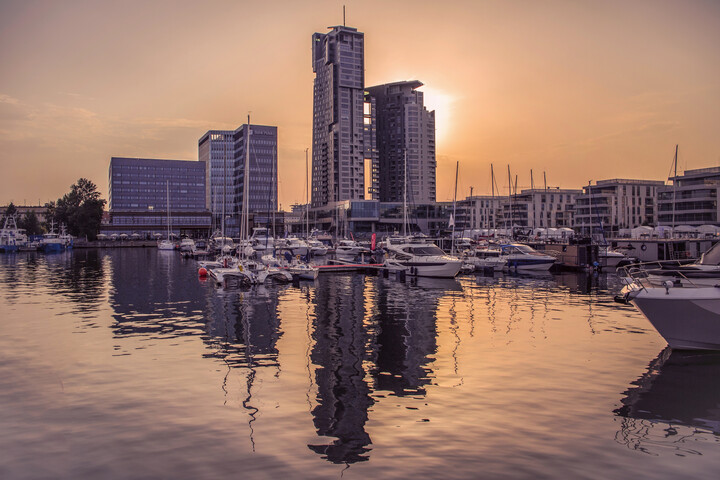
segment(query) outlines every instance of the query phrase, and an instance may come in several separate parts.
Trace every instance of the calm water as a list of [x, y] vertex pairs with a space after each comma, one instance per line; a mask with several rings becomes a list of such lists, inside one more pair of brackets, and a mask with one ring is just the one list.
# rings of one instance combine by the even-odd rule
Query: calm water
[[155, 249], [77, 251], [53, 255], [0, 255], [0, 478], [467, 478], [689, 478], [717, 474], [720, 464], [720, 359], [715, 355], [691, 356], [669, 352], [663, 340], [632, 307], [614, 304], [611, 296], [620, 288], [614, 275], [573, 275], [469, 277], [443, 281], [423, 280], [405, 283], [373, 276], [342, 274], [322, 276], [317, 282], [224, 291], [197, 280], [195, 263]]

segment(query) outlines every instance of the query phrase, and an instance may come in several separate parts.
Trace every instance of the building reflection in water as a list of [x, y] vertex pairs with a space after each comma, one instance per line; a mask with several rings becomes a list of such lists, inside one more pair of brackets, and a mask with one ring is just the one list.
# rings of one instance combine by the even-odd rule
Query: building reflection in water
[[365, 326], [366, 311], [365, 300], [372, 294], [366, 290], [366, 277], [361, 275], [324, 277], [316, 290], [313, 332], [314, 344], [310, 355], [313, 363], [319, 366], [314, 374], [317, 387], [317, 404], [312, 411], [314, 424], [319, 435], [338, 438], [330, 445], [309, 445], [310, 449], [321, 454], [329, 461], [335, 463], [352, 463], [369, 460], [365, 454], [370, 450], [371, 439], [365, 429], [365, 424], [368, 418], [368, 408], [373, 404], [363, 365], [368, 355], [366, 347], [371, 342], [372, 329]]
[[691, 444], [698, 435], [716, 439], [720, 432], [720, 353], [673, 351], [667, 347], [649, 365], [647, 372], [633, 382], [635, 386], [627, 390], [621, 400], [622, 406], [613, 412], [622, 419], [621, 428], [616, 435], [616, 441], [632, 449], [655, 455], [657, 449], [676, 449], [678, 454], [695, 453]]
[[316, 290], [313, 332], [314, 343], [311, 353], [312, 364], [319, 365], [314, 375], [317, 386], [317, 404], [312, 411], [314, 424], [319, 435], [337, 438], [331, 444], [309, 445], [310, 449], [320, 454], [329, 462], [349, 464], [369, 460], [371, 438], [365, 429], [369, 409], [384, 391], [396, 396], [425, 395], [424, 386], [429, 383], [432, 372], [428, 366], [437, 348], [436, 341], [437, 299], [445, 293], [447, 286], [460, 289], [458, 282], [443, 284], [409, 285], [391, 280], [356, 275], [351, 277], [322, 278]]

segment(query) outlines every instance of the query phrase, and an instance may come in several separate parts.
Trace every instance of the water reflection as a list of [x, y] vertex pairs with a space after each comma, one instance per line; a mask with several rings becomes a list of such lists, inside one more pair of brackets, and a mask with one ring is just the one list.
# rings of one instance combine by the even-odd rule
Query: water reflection
[[659, 448], [670, 448], [685, 454], [696, 454], [695, 450], [689, 447], [688, 438], [699, 435], [715, 434], [714, 441], [719, 442], [720, 424], [720, 353], [697, 353], [676, 351], [666, 348], [649, 365], [647, 372], [632, 384], [636, 386], [624, 392], [625, 396], [620, 402], [624, 405], [613, 412], [622, 419], [621, 427], [616, 436], [616, 440], [632, 449], [656, 455]]
[[314, 425], [320, 436], [337, 437], [335, 441], [328, 445], [316, 444], [307, 446], [333, 463], [352, 463], [369, 460], [366, 454], [370, 449], [371, 440], [364, 427], [368, 417], [368, 409], [373, 403], [363, 364], [367, 356], [366, 345], [373, 343], [373, 328], [365, 328], [366, 310], [365, 299], [372, 299], [374, 295], [365, 276], [339, 276], [324, 280], [316, 291], [313, 331], [314, 345], [311, 352], [311, 359], [318, 367], [315, 372], [315, 382], [317, 386], [317, 404], [312, 411]]
[[106, 282], [107, 258], [97, 249], [77, 249], [49, 255], [31, 252], [8, 255], [0, 255], [0, 260], [3, 265], [0, 281], [6, 291], [9, 302], [13, 303], [18, 300], [18, 295], [36, 294], [42, 291], [61, 295], [75, 306], [70, 311], [84, 316], [97, 310], [104, 301]]

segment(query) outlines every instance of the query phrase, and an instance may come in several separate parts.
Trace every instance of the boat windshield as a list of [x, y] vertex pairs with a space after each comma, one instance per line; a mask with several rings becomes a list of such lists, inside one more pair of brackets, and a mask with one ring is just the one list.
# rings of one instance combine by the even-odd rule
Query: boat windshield
[[435, 256], [439, 255], [441, 256], [445, 254], [440, 248], [434, 245], [424, 245], [422, 246], [412, 246], [404, 248], [403, 247], [403, 251], [410, 253], [417, 256]]
[[512, 245], [508, 245], [503, 247], [504, 253], [521, 253], [527, 255], [543, 255], [531, 247], [521, 244], [514, 244]]
[[707, 251], [702, 254], [699, 264], [706, 265], [720, 265], [720, 243], [717, 243]]

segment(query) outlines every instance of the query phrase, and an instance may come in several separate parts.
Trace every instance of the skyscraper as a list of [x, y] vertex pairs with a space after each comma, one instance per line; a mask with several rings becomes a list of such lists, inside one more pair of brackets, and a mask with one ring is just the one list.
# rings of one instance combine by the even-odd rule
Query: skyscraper
[[[198, 159], [205, 162], [206, 168], [206, 196], [205, 207], [212, 212], [213, 225], [219, 227], [224, 210], [226, 215], [230, 214], [234, 199], [233, 173], [234, 165], [234, 130], [210, 130], [199, 139], [198, 146]], [[223, 195], [225, 198], [223, 207]]]
[[[277, 189], [277, 126], [245, 125], [238, 127], [235, 131], [211, 130], [201, 137], [198, 143], [198, 157], [207, 163], [207, 179], [206, 208], [212, 211], [214, 228], [222, 230], [222, 213], [224, 208], [225, 216], [225, 232], [229, 235], [236, 236], [240, 234], [240, 217], [242, 212], [243, 190], [248, 184], [248, 209], [250, 213], [276, 211], [278, 206]], [[249, 145], [249, 178], [246, 183], [244, 171], [247, 154], [248, 131], [250, 136]]]
[[322, 206], [332, 202], [365, 198], [365, 159], [368, 152], [366, 145], [366, 122], [364, 95], [364, 34], [353, 27], [335, 26], [327, 34], [315, 33], [312, 38], [312, 58], [314, 74], [312, 169], [312, 206]]
[[[435, 111], [429, 111], [424, 107], [423, 92], [416, 90], [424, 84], [418, 81], [403, 81], [366, 88], [370, 95], [375, 100], [376, 131], [379, 171], [379, 200], [383, 202], [399, 202], [403, 200], [406, 177], [408, 200], [417, 203], [430, 203], [436, 201], [436, 160], [435, 137]], [[407, 173], [404, 167], [407, 163]]]

